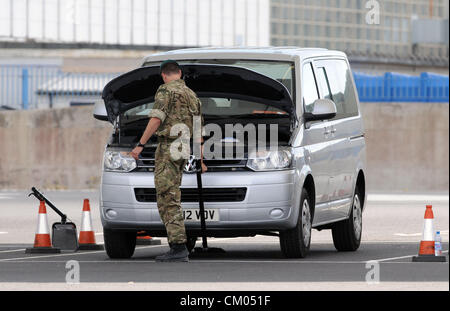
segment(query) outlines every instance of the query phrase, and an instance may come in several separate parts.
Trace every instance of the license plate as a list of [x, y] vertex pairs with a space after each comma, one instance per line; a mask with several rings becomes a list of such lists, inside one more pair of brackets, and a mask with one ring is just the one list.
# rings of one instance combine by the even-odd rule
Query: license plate
[[[200, 210], [198, 209], [183, 209], [183, 214], [185, 223], [186, 222], [200, 222]], [[219, 210], [217, 209], [205, 209], [205, 221], [208, 222], [215, 221], [219, 221]]]

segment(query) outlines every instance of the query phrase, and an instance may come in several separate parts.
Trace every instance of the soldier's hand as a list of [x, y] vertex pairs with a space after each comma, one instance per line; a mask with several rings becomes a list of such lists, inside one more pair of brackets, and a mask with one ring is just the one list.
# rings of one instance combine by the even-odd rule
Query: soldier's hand
[[135, 147], [130, 153], [131, 156], [136, 160], [138, 160], [139, 156], [143, 149], [143, 147]]
[[201, 163], [202, 169], [202, 173], [206, 172], [208, 169], [206, 165], [205, 165], [203, 161]]

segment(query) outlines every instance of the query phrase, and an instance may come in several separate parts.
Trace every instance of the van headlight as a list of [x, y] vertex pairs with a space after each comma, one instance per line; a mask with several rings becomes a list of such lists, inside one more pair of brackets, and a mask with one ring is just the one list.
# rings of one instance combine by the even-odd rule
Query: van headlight
[[135, 159], [126, 152], [120, 151], [116, 151], [106, 150], [104, 156], [104, 168], [106, 171], [125, 172], [129, 172], [135, 169], [137, 166]]
[[292, 152], [288, 149], [281, 149], [283, 150], [269, 151], [262, 151], [254, 152], [250, 153], [249, 158], [247, 162], [247, 167], [255, 171], [281, 170], [291, 168], [292, 162]]

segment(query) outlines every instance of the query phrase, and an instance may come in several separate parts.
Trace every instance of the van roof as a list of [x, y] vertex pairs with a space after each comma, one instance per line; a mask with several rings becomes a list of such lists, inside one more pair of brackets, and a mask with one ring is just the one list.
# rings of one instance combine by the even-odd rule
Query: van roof
[[160, 61], [168, 59], [168, 58], [176, 60], [189, 59], [209, 59], [213, 58], [220, 59], [250, 59], [273, 60], [281, 60], [292, 61], [298, 58], [302, 59], [314, 56], [347, 56], [343, 52], [319, 48], [303, 48], [292, 46], [274, 47], [268, 46], [270, 47], [214, 47], [192, 48], [181, 49], [158, 53], [150, 55], [144, 58], [144, 63], [151, 61]]

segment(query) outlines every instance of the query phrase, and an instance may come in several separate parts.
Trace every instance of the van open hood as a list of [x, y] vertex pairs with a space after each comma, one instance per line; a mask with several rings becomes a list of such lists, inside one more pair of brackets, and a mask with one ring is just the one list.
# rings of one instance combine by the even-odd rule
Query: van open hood
[[[219, 65], [197, 64], [189, 64], [181, 66], [186, 85], [194, 91], [198, 97], [218, 97], [254, 101], [281, 109], [289, 113], [291, 118], [295, 118], [295, 109], [292, 98], [285, 86], [277, 81], [254, 71], [239, 67]], [[163, 83], [159, 66], [150, 66], [136, 69], [122, 75], [112, 80], [105, 86], [102, 95], [109, 120], [112, 124], [119, 114], [133, 108], [152, 101], [159, 86]]]

